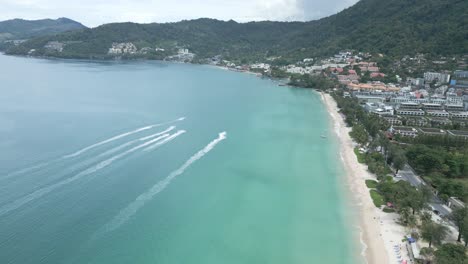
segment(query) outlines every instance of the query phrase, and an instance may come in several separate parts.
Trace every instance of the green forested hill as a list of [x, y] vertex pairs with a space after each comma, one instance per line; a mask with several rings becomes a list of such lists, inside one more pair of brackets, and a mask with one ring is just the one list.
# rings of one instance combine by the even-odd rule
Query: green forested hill
[[17, 19], [2, 21], [0, 23], [0, 40], [21, 39], [25, 39], [33, 37], [59, 33], [71, 30], [82, 29], [86, 27], [75, 21], [65, 18], [60, 18], [55, 20], [50, 19], [34, 20], [29, 20]]
[[[271, 56], [282, 56], [288, 59], [294, 59], [312, 56], [328, 55], [341, 49], [352, 49], [396, 55], [414, 54], [419, 52], [448, 55], [468, 53], [468, 1], [464, 0], [362, 0], [353, 6], [333, 16], [310, 22], [262, 22], [240, 23], [232, 21], [221, 21], [210, 19], [202, 19], [161, 24], [156, 23], [148, 24], [122, 23], [107, 24], [96, 28], [63, 33], [52, 36], [36, 38], [9, 50], [9, 54], [24, 54], [31, 49], [36, 49], [40, 55], [87, 58], [92, 57], [104, 58], [112, 42], [133, 42], [138, 48], [149, 47], [187, 47], [201, 58], [206, 58], [220, 54], [228, 58], [244, 59], [250, 61]], [[50, 53], [43, 49], [44, 44], [53, 40], [70, 42], [61, 53]]]

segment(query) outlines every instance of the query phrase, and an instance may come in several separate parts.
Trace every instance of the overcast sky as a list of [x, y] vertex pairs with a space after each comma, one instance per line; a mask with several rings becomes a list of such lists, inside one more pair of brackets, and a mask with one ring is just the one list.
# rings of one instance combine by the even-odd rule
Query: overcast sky
[[224, 0], [10, 0], [0, 0], [0, 20], [16, 18], [33, 19], [67, 17], [78, 21], [88, 26], [93, 27], [104, 23], [129, 21], [142, 23], [157, 22], [170, 22], [205, 17], [227, 20], [231, 19], [241, 22], [264, 20], [277, 20], [282, 21], [301, 20], [311, 20], [331, 15], [353, 4], [359, 0], [337, 0], [333, 1], [327, 0], [234, 0], [230, 1]]

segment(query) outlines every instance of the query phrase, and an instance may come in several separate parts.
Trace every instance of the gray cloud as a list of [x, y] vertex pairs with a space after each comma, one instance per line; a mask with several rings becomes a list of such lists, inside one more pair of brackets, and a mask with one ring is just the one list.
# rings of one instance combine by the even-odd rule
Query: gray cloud
[[357, 0], [338, 0], [334, 1], [314, 0], [237, 0], [233, 1], [221, 0], [174, 0], [170, 1], [164, 0], [79, 0], [0, 0], [1, 11], [0, 20], [15, 18], [21, 18], [30, 19], [66, 17], [79, 21], [89, 26], [95, 26], [105, 23], [131, 21], [143, 23], [156, 22], [168, 22], [205, 17], [215, 18], [225, 20], [233, 19], [242, 22], [264, 20], [278, 20], [283, 21], [316, 19], [333, 14], [357, 2]]

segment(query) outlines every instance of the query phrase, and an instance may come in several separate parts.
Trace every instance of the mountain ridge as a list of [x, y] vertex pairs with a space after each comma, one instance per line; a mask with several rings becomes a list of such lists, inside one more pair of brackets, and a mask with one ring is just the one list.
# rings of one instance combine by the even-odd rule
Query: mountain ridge
[[[187, 48], [201, 59], [209, 58], [217, 55], [241, 60], [256, 61], [271, 57], [280, 57], [291, 60], [332, 54], [340, 50], [351, 49], [376, 53], [383, 53], [396, 56], [420, 53], [430, 53], [445, 55], [468, 53], [468, 16], [468, 1], [462, 0], [361, 0], [354, 5], [332, 16], [308, 22], [283, 22], [267, 21], [240, 23], [233, 21], [223, 21], [212, 19], [185, 20], [180, 22], [139, 24], [130, 22], [105, 24], [95, 28], [62, 33], [51, 36], [36, 38], [8, 50], [7, 54], [25, 54], [34, 48], [39, 56], [45, 56], [79, 58], [112, 58], [107, 53], [113, 42], [133, 42], [138, 49], [161, 47], [172, 52], [179, 48]], [[51, 40], [74, 43], [65, 47], [62, 52], [51, 52], [42, 48]], [[147, 56], [147, 58], [160, 58]]]
[[24, 39], [47, 35], [60, 33], [71, 30], [84, 29], [86, 27], [80, 23], [71, 19], [63, 17], [55, 19], [46, 18], [48, 19], [30, 20], [22, 19], [18, 18], [2, 21], [0, 21], [0, 40]]

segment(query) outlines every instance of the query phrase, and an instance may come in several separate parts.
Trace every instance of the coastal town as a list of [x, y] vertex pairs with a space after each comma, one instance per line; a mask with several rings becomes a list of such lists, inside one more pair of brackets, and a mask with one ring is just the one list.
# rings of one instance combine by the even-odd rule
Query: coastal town
[[[465, 204], [468, 189], [464, 179], [467, 175], [468, 163], [466, 148], [468, 141], [468, 86], [467, 55], [460, 58], [442, 58], [430, 64], [437, 64], [439, 71], [430, 70], [403, 77], [386, 72], [373, 60], [371, 55], [346, 51], [316, 63], [310, 58], [293, 65], [282, 66], [280, 70], [292, 75], [324, 77], [335, 81], [335, 87], [317, 88], [323, 91], [324, 100], [336, 121], [349, 128], [339, 135], [342, 147], [342, 153], [356, 193], [361, 194], [357, 200], [364, 205], [364, 221], [368, 229], [364, 232], [370, 247], [375, 247], [378, 242], [371, 232], [377, 232], [384, 242], [389, 263], [416, 263], [420, 261], [430, 261], [437, 254], [463, 241], [467, 241], [468, 214]], [[242, 69], [253, 71], [261, 69], [266, 76], [271, 74], [272, 66], [261, 62]], [[392, 64], [407, 69], [411, 67], [401, 65], [407, 61], [420, 62], [425, 60], [422, 54], [414, 58], [406, 57]], [[456, 163], [453, 156], [446, 158], [437, 155], [459, 155], [461, 166], [457, 168], [457, 173], [441, 172], [442, 168], [449, 171], [455, 168], [450, 162]], [[440, 70], [449, 59], [455, 61], [457, 70]], [[355, 179], [362, 179], [361, 185], [354, 183]], [[363, 166], [356, 166], [355, 156]], [[373, 230], [369, 230], [372, 224], [378, 225]], [[336, 110], [342, 115], [333, 115]], [[374, 261], [383, 256], [374, 256]], [[379, 252], [377, 247], [372, 252]]]
[[0, 264], [126, 263], [267, 264], [468, 264], [468, 0], [344, 0], [332, 1], [290, 0], [190, 1], [104, 1], [4, 0], [0, 17], [0, 136], [0, 184]]
[[[464, 246], [468, 239], [468, 209], [465, 204], [468, 200], [468, 89], [468, 55], [453, 57], [432, 57], [422, 54], [389, 59], [386, 55], [350, 50], [342, 51], [329, 58], [304, 58], [294, 63], [284, 60], [280, 57], [269, 57], [259, 61], [247, 62], [226, 59], [221, 55], [201, 59], [186, 46], [154, 47], [138, 47], [132, 42], [112, 43], [107, 52], [108, 59], [151, 58], [174, 62], [207, 64], [233, 71], [252, 73], [260, 77], [274, 80], [281, 86], [294, 86], [319, 90], [330, 114], [342, 129], [338, 134], [345, 166], [358, 203], [362, 204], [364, 228], [362, 232], [370, 252], [366, 257], [376, 264], [385, 254], [389, 263], [423, 263], [446, 251], [455, 250], [452, 246]], [[73, 42], [50, 41], [43, 47], [50, 52], [60, 53]], [[29, 54], [34, 56], [35, 50], [30, 50]]]
[[[266, 61], [243, 65], [213, 57], [210, 63], [233, 71], [250, 72], [269, 78], [280, 77], [280, 85], [302, 86], [293, 84], [291, 79], [326, 78], [335, 85], [328, 87], [312, 87], [320, 91], [331, 115], [337, 123], [349, 128], [339, 133], [343, 159], [350, 178], [350, 183], [359, 203], [363, 204], [363, 221], [366, 227], [362, 234], [376, 255], [366, 257], [376, 263], [387, 255], [389, 263], [426, 263], [445, 250], [454, 250], [452, 246], [468, 242], [468, 210], [465, 204], [468, 196], [468, 159], [466, 150], [468, 143], [468, 86], [467, 55], [457, 58], [442, 57], [429, 62], [422, 53], [414, 57], [406, 56], [392, 63], [390, 73], [389, 67], [381, 68], [373, 58], [381, 59], [385, 55], [343, 51], [329, 58], [323, 59], [306, 58], [294, 64], [279, 66], [269, 62], [278, 58], [271, 58]], [[379, 251], [379, 238], [373, 233], [378, 233], [384, 244], [385, 252]], [[396, 69], [409, 73], [404, 77], [394, 73]], [[438, 172], [440, 167], [458, 172]], [[451, 155], [458, 155], [459, 161], [455, 161]], [[459, 167], [449, 164], [459, 162]], [[431, 162], [438, 163], [431, 168]], [[356, 157], [361, 165], [356, 165]], [[449, 155], [444, 158], [436, 155]], [[354, 181], [361, 178], [360, 184]]]

